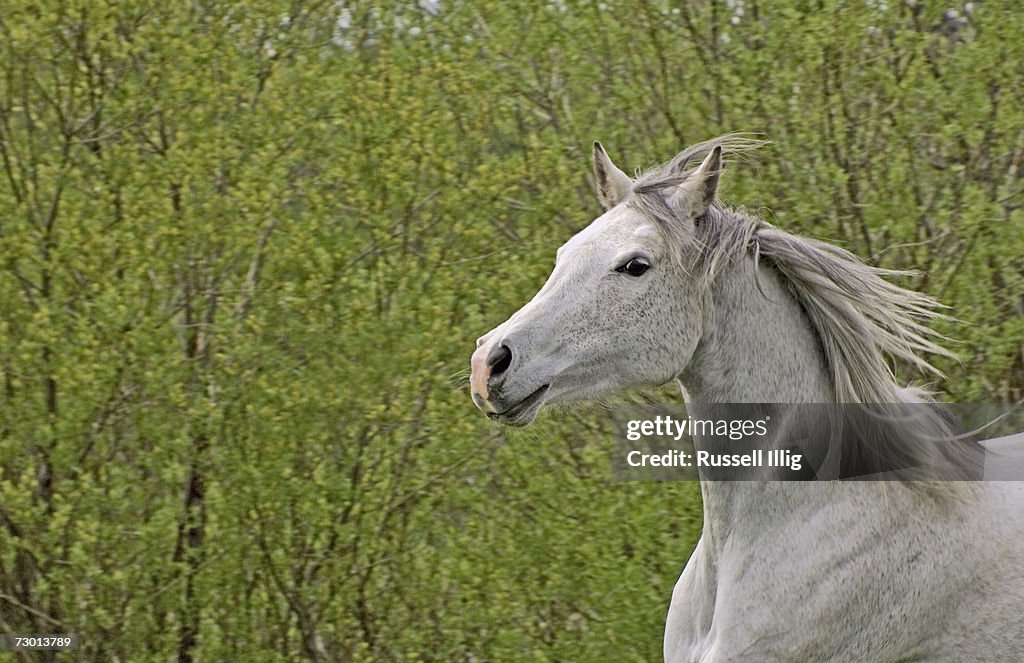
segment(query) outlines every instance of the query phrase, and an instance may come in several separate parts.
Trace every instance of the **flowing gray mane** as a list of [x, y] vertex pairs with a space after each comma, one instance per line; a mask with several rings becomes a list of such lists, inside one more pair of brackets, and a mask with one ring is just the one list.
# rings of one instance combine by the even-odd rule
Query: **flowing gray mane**
[[805, 312], [820, 341], [832, 380], [837, 403], [862, 404], [891, 425], [880, 426], [871, 436], [861, 436], [866, 447], [859, 450], [862, 469], [892, 467], [897, 463], [921, 468], [921, 475], [971, 479], [981, 470], [977, 444], [957, 440], [937, 445], [934, 440], [954, 438], [959, 432], [935, 407], [925, 423], [919, 416], [930, 408], [910, 408], [911, 404], [936, 402], [926, 391], [897, 385], [888, 357], [907, 363], [924, 374], [942, 375], [923, 355], [955, 356], [936, 342], [944, 338], [927, 325], [938, 317], [941, 304], [928, 296], [896, 285], [887, 279], [910, 276], [914, 272], [883, 269], [867, 265], [851, 252], [831, 244], [787, 233], [760, 219], [729, 208], [716, 199], [692, 229], [681, 225], [667, 200], [666, 191], [686, 181], [693, 171], [688, 165], [697, 164], [718, 145], [726, 156], [748, 153], [764, 143], [737, 135], [729, 135], [691, 146], [668, 163], [641, 174], [635, 182], [629, 203], [655, 222], [667, 238], [681, 266], [697, 275], [706, 289], [724, 269], [746, 255], [777, 270]]

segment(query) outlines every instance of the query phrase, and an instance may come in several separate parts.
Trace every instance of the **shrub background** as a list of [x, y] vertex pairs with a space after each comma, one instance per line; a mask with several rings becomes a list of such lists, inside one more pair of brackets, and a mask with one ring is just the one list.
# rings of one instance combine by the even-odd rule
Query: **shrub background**
[[[0, 632], [78, 632], [81, 649], [60, 660], [656, 661], [671, 587], [700, 532], [699, 493], [693, 484], [615, 483], [610, 478], [608, 418], [598, 406], [543, 417], [519, 434], [494, 427], [472, 407], [463, 383], [474, 340], [526, 301], [545, 279], [558, 245], [600, 213], [588, 180], [590, 141], [600, 138], [624, 170], [649, 166], [697, 140], [732, 130], [761, 132], [774, 143], [748, 163], [731, 164], [722, 194], [785, 228], [836, 242], [879, 265], [924, 270], [911, 284], [941, 298], [961, 322], [943, 323], [963, 363], [942, 362], [950, 379], [931, 385], [951, 400], [1013, 402], [1024, 394], [1024, 16], [1015, 3], [852, 2], [697, 0], [329, 2], [196, 0], [186, 3], [11, 0], [0, 12]], [[670, 388], [647, 397], [679, 398]]]

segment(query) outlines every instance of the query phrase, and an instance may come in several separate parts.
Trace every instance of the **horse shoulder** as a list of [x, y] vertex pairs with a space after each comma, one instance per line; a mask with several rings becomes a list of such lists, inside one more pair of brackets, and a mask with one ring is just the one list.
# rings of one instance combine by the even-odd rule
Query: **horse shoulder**
[[[998, 594], [1020, 603], [1024, 586], [1006, 587], [1014, 582], [996, 564], [1011, 548], [1021, 552], [1020, 541], [1007, 541], [1002, 552], [991, 547], [983, 532], [991, 532], [992, 514], [984, 502], [962, 506], [963, 511], [950, 519], [926, 511], [916, 495], [892, 485], [890, 509], [867, 509], [858, 494], [878, 496], [881, 485], [849, 484], [837, 490], [849, 500], [837, 500], [800, 523], [786, 522], [776, 530], [747, 536], [740, 535], [713, 554], [702, 538], [675, 587], [665, 632], [665, 662], [680, 663], [737, 660], [800, 660], [839, 661], [866, 657], [875, 661], [897, 658], [929, 660], [966, 636], [956, 630], [965, 623], [962, 606], [971, 602], [974, 613], [995, 621], [1006, 613]], [[989, 654], [1018, 653], [1016, 635], [984, 648]], [[974, 558], [975, 564], [966, 566], [963, 560]]]

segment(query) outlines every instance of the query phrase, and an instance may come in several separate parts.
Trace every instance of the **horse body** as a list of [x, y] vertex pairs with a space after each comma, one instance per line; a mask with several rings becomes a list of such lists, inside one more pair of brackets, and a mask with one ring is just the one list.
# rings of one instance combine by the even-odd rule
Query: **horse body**
[[[888, 368], [886, 354], [928, 372], [922, 353], [943, 353], [926, 325], [936, 303], [881, 278], [895, 274], [868, 267], [842, 249], [783, 233], [754, 218], [723, 208], [715, 199], [722, 149], [742, 149], [748, 145], [729, 137], [692, 147], [664, 166], [633, 181], [612, 164], [600, 146], [595, 146], [595, 170], [601, 200], [609, 211], [562, 248], [550, 279], [530, 303], [479, 341], [473, 360], [473, 399], [493, 420], [526, 426], [545, 404], [593, 398], [677, 379], [689, 411], [725, 403], [857, 403], [888, 419], [902, 405], [931, 399], [922, 392], [897, 386]], [[1023, 440], [993, 442], [984, 468], [971, 466], [986, 450], [973, 444], [920, 445], [921, 440], [945, 433], [938, 421], [925, 421], [925, 431], [899, 422], [864, 440], [868, 457], [885, 459], [900, 452], [926, 471], [916, 480], [806, 482], [701, 480], [704, 520], [702, 536], [673, 591], [664, 638], [665, 661], [1024, 661], [1024, 481], [932, 481], [929, 476], [996, 477], [1024, 447]], [[713, 443], [696, 437], [695, 446]]]
[[[961, 482], [937, 486], [938, 496], [898, 482], [701, 482], [705, 529], [675, 588], [667, 620], [664, 644], [666, 662], [679, 663], [694, 661], [1024, 660], [1021, 613], [1024, 595], [1024, 482]], [[684, 398], [697, 413], [705, 403], [824, 402], [832, 397], [832, 386], [817, 334], [778, 272], [747, 257], [731, 265], [714, 283], [702, 340], [679, 379]], [[1003, 449], [1024, 449], [1024, 445], [996, 442]], [[894, 393], [909, 400], [913, 395], [897, 389]]]
[[985, 483], [971, 500], [937, 507], [932, 500], [888, 483], [834, 482], [828, 483], [746, 485], [746, 497], [762, 506], [736, 511], [741, 517], [725, 526], [719, 519], [705, 529], [673, 592], [664, 640], [666, 661], [983, 661], [1022, 660], [1020, 600], [1024, 593], [1019, 542], [1024, 535], [1019, 509], [1013, 514], [1000, 506], [1023, 498], [1019, 482]]

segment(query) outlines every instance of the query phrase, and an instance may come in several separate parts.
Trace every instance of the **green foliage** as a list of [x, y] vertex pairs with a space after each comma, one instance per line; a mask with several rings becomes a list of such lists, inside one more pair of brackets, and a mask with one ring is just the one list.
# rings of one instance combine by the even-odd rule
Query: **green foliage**
[[13, 1], [0, 9], [0, 631], [76, 631], [82, 660], [376, 660], [656, 660], [670, 589], [700, 530], [696, 485], [617, 483], [610, 478], [608, 417], [594, 408], [548, 416], [522, 434], [495, 428], [475, 412], [461, 383], [474, 340], [526, 301], [545, 279], [556, 246], [599, 213], [587, 179], [590, 142], [599, 137], [625, 169], [648, 166], [691, 142], [730, 130], [761, 131], [775, 143], [752, 163], [731, 165], [723, 193], [782, 226], [838, 242], [880, 265], [924, 270], [914, 285], [940, 296], [962, 322], [945, 325], [964, 360], [939, 387], [951, 398], [1009, 402], [1024, 396], [1024, 110], [1022, 16], [1009, 3], [986, 2], [960, 23], [942, 19], [945, 6], [901, 3], [730, 3], [706, 1], [492, 2], [392, 3], [172, 2]]

